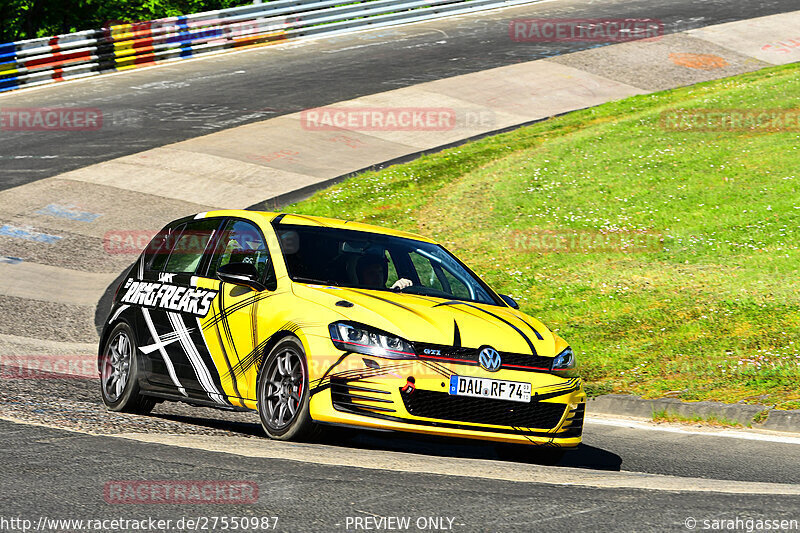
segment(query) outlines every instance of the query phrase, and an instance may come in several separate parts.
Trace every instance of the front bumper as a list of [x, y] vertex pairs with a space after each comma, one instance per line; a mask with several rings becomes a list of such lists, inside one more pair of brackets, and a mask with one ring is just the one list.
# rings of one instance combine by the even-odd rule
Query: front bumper
[[[443, 436], [471, 438], [501, 442], [556, 446], [568, 448], [577, 446], [581, 441], [586, 396], [580, 378], [566, 378], [543, 372], [504, 370], [491, 374], [474, 367], [457, 364], [412, 360], [395, 361], [350, 354], [323, 378], [311, 384], [312, 396], [310, 406], [311, 416], [315, 421]], [[532, 383], [531, 403], [449, 395], [448, 388], [450, 376], [455, 375], [479, 375], [486, 378]]]

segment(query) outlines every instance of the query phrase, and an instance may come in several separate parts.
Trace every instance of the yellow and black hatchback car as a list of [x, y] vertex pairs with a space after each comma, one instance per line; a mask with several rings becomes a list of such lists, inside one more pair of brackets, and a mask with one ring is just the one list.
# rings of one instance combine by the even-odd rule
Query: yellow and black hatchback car
[[575, 372], [575, 357], [567, 343], [537, 320], [522, 313], [512, 298], [498, 294], [441, 245], [421, 236], [363, 224], [317, 217], [235, 210], [202, 213], [174, 221], [158, 233], [120, 283], [101, 338], [98, 361], [103, 399], [110, 410], [146, 413], [159, 401], [181, 401], [196, 405], [258, 412], [266, 434], [282, 440], [307, 438], [321, 424], [335, 424], [535, 445], [557, 451], [580, 444], [586, 396]]

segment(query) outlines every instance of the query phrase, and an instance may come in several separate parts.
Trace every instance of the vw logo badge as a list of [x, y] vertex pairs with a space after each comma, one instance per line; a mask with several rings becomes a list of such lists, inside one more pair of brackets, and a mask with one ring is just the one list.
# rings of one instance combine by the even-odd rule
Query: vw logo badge
[[480, 351], [479, 358], [479, 363], [481, 367], [490, 372], [495, 372], [501, 368], [501, 358], [499, 353], [494, 349], [490, 347], [486, 347]]

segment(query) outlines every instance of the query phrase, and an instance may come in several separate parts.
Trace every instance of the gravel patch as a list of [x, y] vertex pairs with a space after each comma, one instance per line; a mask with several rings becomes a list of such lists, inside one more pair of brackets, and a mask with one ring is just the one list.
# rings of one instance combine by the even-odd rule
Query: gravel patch
[[60, 427], [66, 429], [108, 435], [124, 433], [157, 433], [257, 437], [264, 437], [257, 413], [228, 411], [192, 406], [176, 402], [165, 402], [157, 405], [150, 415], [135, 415], [108, 411], [101, 401], [98, 380], [55, 376], [50, 378], [25, 379], [0, 377], [0, 416], [17, 420]]
[[14, 296], [0, 295], [0, 316], [4, 317], [0, 324], [0, 334], [28, 337], [32, 339], [40, 339], [64, 342], [97, 344], [99, 337], [94, 326], [95, 310], [93, 306], [76, 305], [19, 298]]

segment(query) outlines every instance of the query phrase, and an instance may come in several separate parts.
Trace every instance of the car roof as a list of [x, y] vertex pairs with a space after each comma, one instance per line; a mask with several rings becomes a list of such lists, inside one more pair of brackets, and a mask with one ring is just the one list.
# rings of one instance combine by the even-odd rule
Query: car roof
[[241, 210], [218, 210], [198, 214], [193, 218], [201, 218], [215, 216], [225, 216], [242, 218], [268, 224], [273, 222], [282, 224], [326, 227], [374, 233], [411, 239], [436, 244], [436, 241], [417, 234], [363, 223], [332, 218], [307, 215], [259, 211]]

